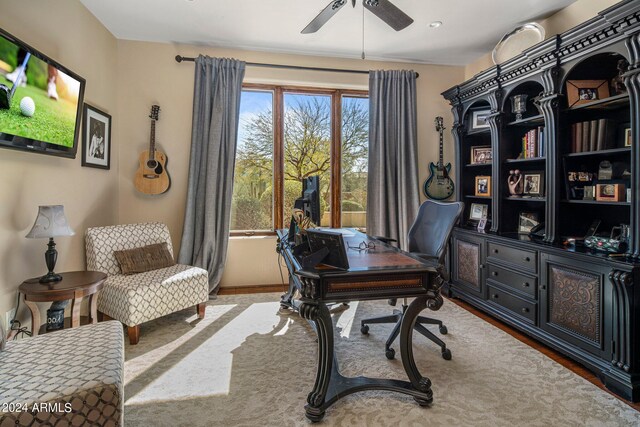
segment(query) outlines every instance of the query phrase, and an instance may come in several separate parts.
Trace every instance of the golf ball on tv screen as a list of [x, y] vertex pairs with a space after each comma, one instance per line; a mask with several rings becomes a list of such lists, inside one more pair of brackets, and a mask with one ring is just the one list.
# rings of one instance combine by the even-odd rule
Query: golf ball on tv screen
[[20, 108], [21, 112], [24, 116], [31, 117], [32, 117], [35, 112], [35, 104], [32, 98], [27, 96], [27, 97], [22, 98], [20, 102]]

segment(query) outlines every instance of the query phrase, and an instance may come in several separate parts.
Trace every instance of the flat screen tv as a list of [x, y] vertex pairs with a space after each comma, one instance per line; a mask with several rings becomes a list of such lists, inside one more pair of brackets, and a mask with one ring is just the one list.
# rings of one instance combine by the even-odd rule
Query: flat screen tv
[[65, 67], [6, 32], [0, 28], [0, 147], [10, 148], [72, 158], [76, 156], [79, 135], [85, 80]]

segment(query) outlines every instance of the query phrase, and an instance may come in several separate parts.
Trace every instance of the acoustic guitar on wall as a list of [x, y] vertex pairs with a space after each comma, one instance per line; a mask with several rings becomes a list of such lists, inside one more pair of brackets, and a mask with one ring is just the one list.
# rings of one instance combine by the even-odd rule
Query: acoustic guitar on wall
[[423, 189], [426, 196], [435, 200], [444, 200], [450, 197], [454, 191], [454, 184], [449, 174], [451, 169], [451, 162], [444, 165], [443, 158], [443, 132], [444, 128], [443, 123], [443, 118], [438, 116], [435, 120], [435, 127], [439, 134], [439, 160], [437, 164], [431, 162], [429, 166], [430, 171], [430, 175], [424, 184]]
[[160, 107], [157, 105], [152, 105], [150, 114], [151, 122], [150, 138], [149, 149], [141, 153], [139, 157], [139, 167], [136, 173], [134, 183], [137, 190], [145, 194], [155, 195], [163, 193], [167, 191], [170, 185], [170, 179], [166, 169], [167, 158], [165, 153], [156, 149], [155, 138], [155, 125], [158, 118]]

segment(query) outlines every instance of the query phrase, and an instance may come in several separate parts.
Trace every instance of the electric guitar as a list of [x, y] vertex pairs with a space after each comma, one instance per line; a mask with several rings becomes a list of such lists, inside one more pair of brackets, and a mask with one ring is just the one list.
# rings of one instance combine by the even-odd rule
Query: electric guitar
[[443, 200], [448, 198], [454, 193], [454, 184], [449, 175], [451, 168], [451, 163], [447, 163], [445, 167], [443, 160], [443, 132], [444, 128], [443, 123], [443, 118], [439, 116], [434, 121], [436, 129], [439, 133], [439, 160], [437, 165], [432, 162], [431, 161], [429, 166], [430, 172], [428, 179], [424, 182], [423, 189], [425, 195], [430, 198], [436, 200]]
[[141, 153], [139, 157], [139, 167], [136, 173], [134, 182], [137, 190], [145, 194], [155, 195], [163, 193], [167, 191], [170, 185], [170, 179], [166, 169], [167, 158], [165, 154], [155, 148], [155, 124], [158, 119], [160, 107], [157, 105], [153, 105], [149, 116], [151, 119], [150, 142], [149, 149]]

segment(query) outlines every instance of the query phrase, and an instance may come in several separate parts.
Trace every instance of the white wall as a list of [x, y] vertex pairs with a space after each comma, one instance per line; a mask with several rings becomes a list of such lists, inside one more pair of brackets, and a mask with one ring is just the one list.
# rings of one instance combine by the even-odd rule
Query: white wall
[[[438, 135], [433, 126], [435, 116], [442, 115], [449, 129], [452, 121], [449, 106], [440, 95], [442, 91], [463, 80], [464, 68], [459, 67], [380, 62], [280, 54], [180, 45], [126, 41], [118, 41], [119, 82], [118, 93], [118, 113], [121, 137], [126, 142], [121, 148], [119, 219], [124, 223], [151, 220], [163, 221], [168, 224], [177, 250], [182, 229], [187, 182], [191, 129], [194, 70], [193, 63], [187, 62], [179, 64], [174, 61], [175, 55], [196, 56], [200, 53], [220, 57], [232, 57], [251, 62], [271, 63], [366, 70], [373, 69], [413, 69], [420, 74], [417, 85], [418, 101], [418, 144], [420, 183], [426, 179], [428, 162], [438, 160]], [[236, 286], [281, 283], [281, 278], [277, 263], [274, 237], [261, 238], [233, 237], [229, 243], [228, 259], [221, 286]], [[133, 186], [132, 179], [136, 170], [138, 154], [148, 146], [149, 121], [147, 117], [152, 103], [158, 103], [161, 107], [160, 118], [156, 126], [156, 139], [169, 158], [167, 169], [173, 182], [168, 193], [158, 196], [145, 196], [138, 193]], [[299, 86], [368, 89], [368, 75], [260, 68], [248, 66], [244, 82], [294, 85]], [[453, 162], [454, 154], [450, 132], [445, 132], [445, 160]]]
[[[118, 125], [117, 119], [113, 124], [111, 171], [81, 167], [79, 147], [77, 159], [68, 159], [0, 148], [0, 315], [3, 321], [7, 310], [15, 306], [18, 286], [25, 279], [47, 273], [44, 258], [47, 240], [25, 238], [35, 219], [39, 205], [63, 204], [69, 221], [77, 235], [56, 239], [58, 254], [57, 271], [83, 270], [85, 266], [84, 255], [84, 230], [90, 226], [112, 224], [118, 222], [118, 183], [117, 179], [119, 142], [116, 136]], [[116, 114], [116, 98], [114, 89], [117, 85], [116, 40], [78, 1], [51, 2], [44, 0], [15, 1], [2, 1], [0, 11], [0, 27], [87, 79], [85, 101], [112, 115]], [[29, 318], [26, 311], [21, 311], [21, 319]]]

